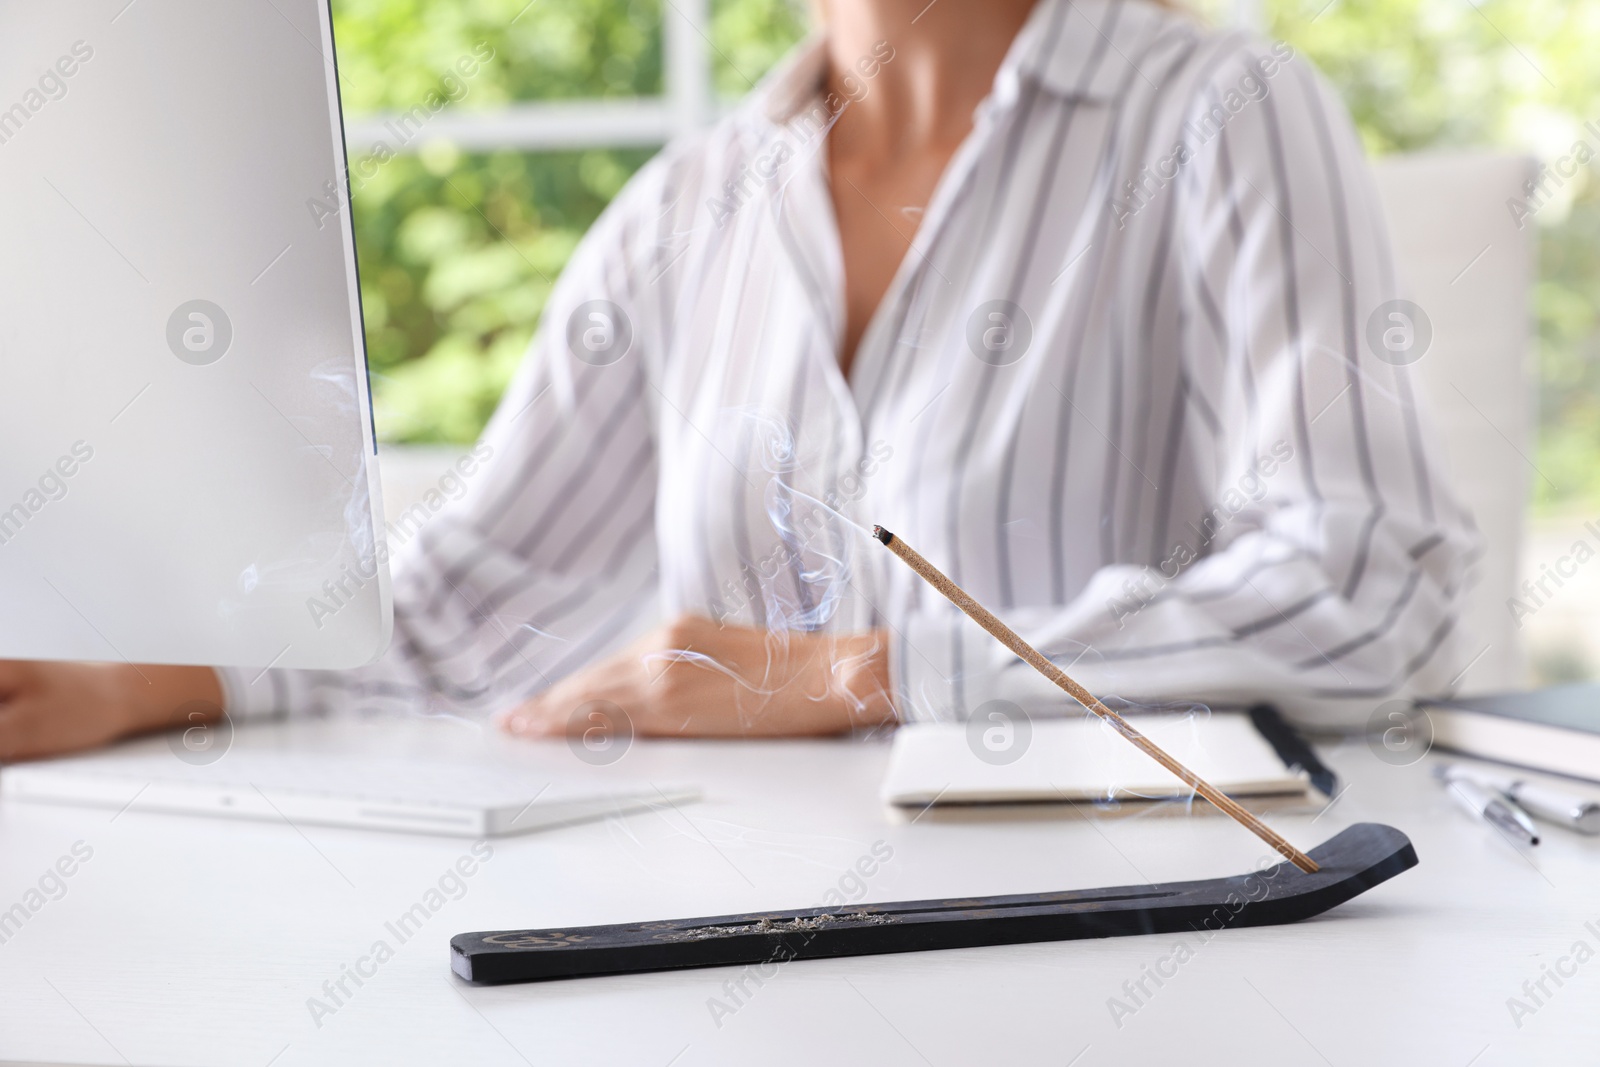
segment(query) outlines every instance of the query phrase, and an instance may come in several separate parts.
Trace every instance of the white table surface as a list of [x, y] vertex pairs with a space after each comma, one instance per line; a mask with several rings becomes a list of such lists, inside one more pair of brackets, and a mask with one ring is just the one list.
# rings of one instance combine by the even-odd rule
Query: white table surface
[[[894, 850], [859, 899], [877, 901], [1116, 885], [1242, 874], [1266, 854], [1256, 839], [1220, 816], [1092, 821], [1067, 811], [1026, 819], [907, 822], [877, 802], [886, 743], [637, 743], [609, 773], [701, 783], [707, 799], [685, 807], [494, 841], [492, 859], [333, 1014], [315, 1023], [306, 1002], [372, 946], [471, 844], [465, 840], [274, 824], [9, 802], [0, 803], [0, 910], [12, 905], [79, 840], [94, 854], [0, 951], [0, 1062], [146, 1065], [469, 1064], [621, 1064], [644, 1067], [720, 1064], [1029, 1065], [1184, 1064], [1589, 1064], [1600, 1062], [1600, 958], [1588, 960], [1518, 1027], [1506, 1003], [1581, 940], [1600, 951], [1600, 842], [1555, 830], [1529, 855], [1456, 809], [1420, 764], [1394, 768], [1353, 739], [1323, 748], [1349, 788], [1321, 816], [1274, 816], [1273, 823], [1305, 848], [1360, 820], [1389, 821], [1412, 836], [1421, 866], [1318, 918], [1293, 926], [1225, 931], [1209, 942], [1164, 935], [791, 963], [736, 1003], [723, 987], [739, 970], [713, 969], [495, 987], [473, 987], [449, 973], [448, 938], [465, 930], [593, 924], [816, 905], [879, 840]], [[415, 722], [340, 729], [338, 736], [405, 752], [483, 751], [495, 760], [575, 761], [565, 749], [483, 737], [469, 724]], [[1194, 953], [1131, 1015], [1115, 1020], [1108, 1002], [1184, 939]], [[713, 1018], [713, 999], [737, 1010]]]

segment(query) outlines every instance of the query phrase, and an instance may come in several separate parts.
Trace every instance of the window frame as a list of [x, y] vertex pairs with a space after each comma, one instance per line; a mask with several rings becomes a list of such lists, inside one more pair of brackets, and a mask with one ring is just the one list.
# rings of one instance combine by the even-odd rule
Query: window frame
[[[709, 0], [663, 0], [663, 95], [611, 100], [586, 100], [518, 103], [495, 109], [447, 109], [430, 120], [426, 137], [405, 142], [398, 151], [414, 151], [426, 140], [444, 140], [466, 150], [560, 151], [574, 149], [645, 147], [664, 144], [677, 136], [703, 128], [713, 119], [715, 108], [709, 41]], [[393, 133], [386, 127], [400, 116], [391, 112], [380, 112], [346, 120], [346, 142], [350, 153], [370, 152], [383, 142], [393, 148]]]

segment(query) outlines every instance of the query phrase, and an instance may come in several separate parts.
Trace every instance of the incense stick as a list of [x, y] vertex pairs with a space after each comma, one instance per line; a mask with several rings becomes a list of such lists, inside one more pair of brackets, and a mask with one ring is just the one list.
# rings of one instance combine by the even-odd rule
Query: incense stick
[[1252, 832], [1304, 872], [1317, 872], [1318, 864], [1236, 802], [1195, 774], [1131, 725], [1024, 640], [902, 540], [884, 528], [875, 525], [872, 535], [909, 565], [914, 571], [1009, 649], [1173, 774], [1201, 796]]

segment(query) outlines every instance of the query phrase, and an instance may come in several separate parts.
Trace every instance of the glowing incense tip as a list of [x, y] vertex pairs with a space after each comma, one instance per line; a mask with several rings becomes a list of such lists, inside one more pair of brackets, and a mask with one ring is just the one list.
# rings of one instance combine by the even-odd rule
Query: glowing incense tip
[[894, 539], [894, 534], [882, 527], [875, 525], [872, 529], [872, 536], [885, 545], [889, 545]]

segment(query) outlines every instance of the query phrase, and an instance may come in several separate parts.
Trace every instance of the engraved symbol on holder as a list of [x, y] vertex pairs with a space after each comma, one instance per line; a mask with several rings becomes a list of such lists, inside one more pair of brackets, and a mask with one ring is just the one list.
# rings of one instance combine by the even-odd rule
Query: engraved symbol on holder
[[592, 936], [572, 934], [556, 931], [545, 931], [537, 933], [510, 933], [489, 935], [483, 939], [485, 943], [511, 948], [568, 947], [590, 940]]

